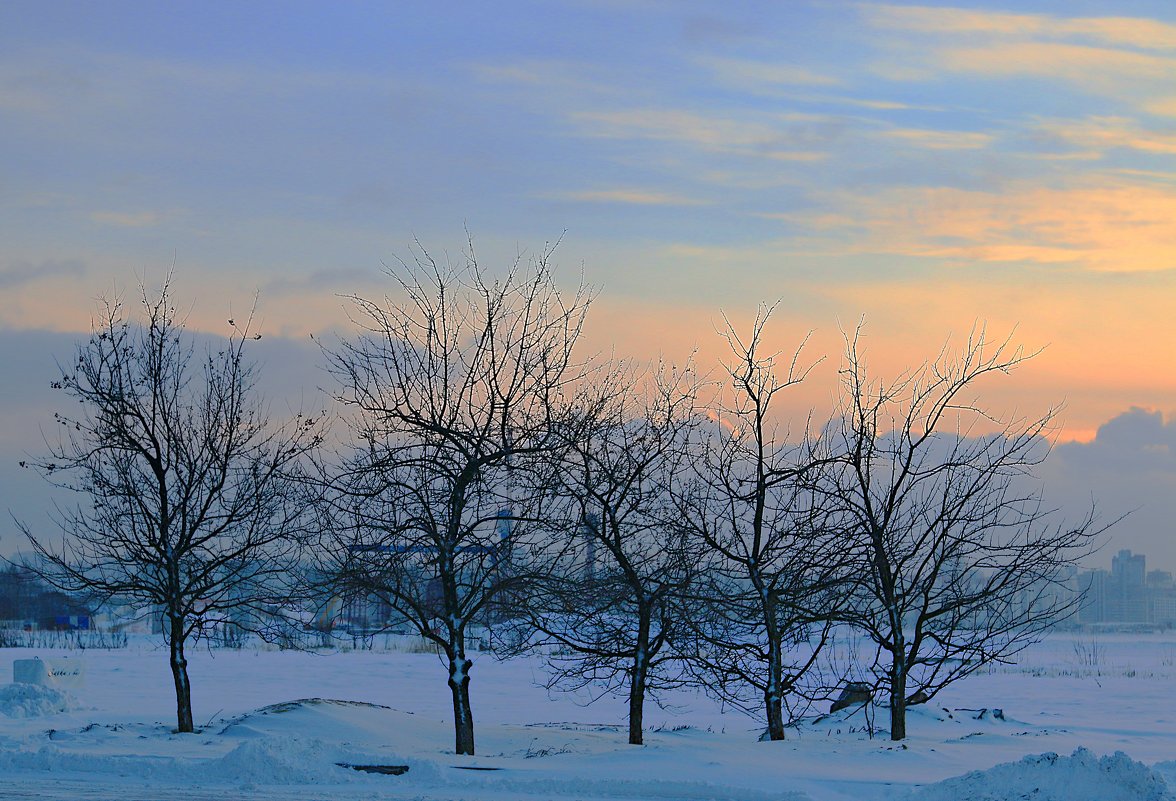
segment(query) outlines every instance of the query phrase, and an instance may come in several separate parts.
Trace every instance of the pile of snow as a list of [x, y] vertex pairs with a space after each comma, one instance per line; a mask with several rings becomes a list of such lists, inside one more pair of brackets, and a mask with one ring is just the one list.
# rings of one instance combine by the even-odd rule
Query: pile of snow
[[31, 718], [55, 714], [68, 711], [76, 707], [75, 701], [69, 693], [48, 686], [26, 683], [13, 683], [0, 687], [0, 713], [12, 718]]
[[[46, 772], [59, 777], [83, 778], [134, 776], [137, 781], [219, 785], [295, 784], [306, 785], [336, 784], [368, 780], [368, 776], [343, 767], [338, 764], [378, 764], [388, 760], [370, 753], [311, 737], [270, 737], [263, 740], [242, 742], [228, 753], [211, 759], [164, 756], [109, 755], [81, 752], [49, 743], [34, 751], [0, 750], [0, 773], [9, 774], [36, 772]], [[430, 771], [417, 769], [418, 775]]]
[[984, 771], [976, 771], [912, 791], [907, 798], [911, 801], [1005, 801], [1009, 799], [1032, 799], [1036, 801], [1176, 801], [1176, 795], [1171, 792], [1162, 776], [1121, 752], [1099, 758], [1085, 748], [1079, 748], [1069, 757], [1061, 757], [1055, 753], [1028, 756], [1017, 762], [1005, 763]]
[[[350, 764], [375, 764], [406, 761], [376, 755], [315, 738], [287, 737], [281, 736], [243, 742], [223, 757], [193, 768], [193, 778], [203, 783], [223, 782], [257, 784], [320, 784], [362, 780], [367, 776], [340, 767], [339, 763]], [[422, 771], [418, 765], [414, 765], [418, 777]]]

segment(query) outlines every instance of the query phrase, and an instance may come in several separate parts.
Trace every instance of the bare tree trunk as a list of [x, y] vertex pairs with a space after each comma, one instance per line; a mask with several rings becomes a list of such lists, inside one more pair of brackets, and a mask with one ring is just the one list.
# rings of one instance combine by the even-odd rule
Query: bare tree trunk
[[905, 663], [905, 654], [900, 651], [894, 656], [890, 673], [890, 729], [892, 741], [899, 741], [906, 738], [906, 709], [907, 705], [906, 696], [907, 671]]
[[643, 707], [647, 684], [650, 623], [648, 613], [643, 613], [639, 618], [638, 633], [632, 669], [629, 696], [629, 745], [643, 745]]
[[181, 733], [190, 733], [194, 731], [191, 703], [191, 689], [187, 669], [187, 663], [184, 651], [185, 634], [183, 617], [169, 614], [170, 632], [170, 664], [175, 686], [177, 710], [177, 731]]
[[646, 686], [647, 667], [646, 656], [643, 652], [639, 651], [634, 659], [632, 683], [630, 688], [629, 707], [629, 745], [643, 745], [643, 705]]
[[472, 663], [464, 656], [464, 645], [459, 642], [449, 660], [449, 673], [448, 684], [451, 690], [453, 702], [455, 733], [455, 750], [457, 754], [474, 755], [475, 751], [474, 734], [474, 726], [469, 694], [470, 677], [469, 672]]
[[782, 673], [781, 645], [774, 625], [769, 624], [768, 632], [769, 638], [768, 679], [765, 686], [764, 694], [769, 740], [778, 741], [785, 739], [784, 720], [782, 707], [783, 693], [782, 684], [783, 680]]

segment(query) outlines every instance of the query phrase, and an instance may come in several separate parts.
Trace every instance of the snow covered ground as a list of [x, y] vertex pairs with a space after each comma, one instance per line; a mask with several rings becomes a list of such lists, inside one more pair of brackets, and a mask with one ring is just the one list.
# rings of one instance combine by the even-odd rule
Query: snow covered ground
[[[695, 693], [677, 693], [669, 710], [649, 708], [647, 746], [625, 745], [625, 703], [608, 697], [586, 707], [582, 696], [550, 695], [537, 684], [544, 671], [539, 659], [478, 659], [471, 675], [478, 757], [455, 757], [445, 670], [433, 654], [371, 651], [306, 652], [201, 650], [190, 654], [198, 735], [173, 735], [174, 705], [165, 649], [149, 640], [134, 640], [128, 649], [105, 651], [0, 650], [0, 797], [7, 799], [375, 799], [761, 799], [831, 801], [835, 799], [989, 800], [1014, 798], [1176, 801], [1176, 735], [1176, 634], [1083, 636], [1057, 635], [1026, 653], [1020, 663], [973, 676], [911, 714], [905, 744], [867, 736], [862, 713], [805, 721], [783, 742], [759, 742], [760, 725]], [[64, 693], [11, 684], [13, 660], [38, 655], [84, 660], [85, 684]], [[408, 765], [403, 775], [370, 775], [337, 765]], [[875, 724], [885, 726], [885, 713], [878, 709]]]

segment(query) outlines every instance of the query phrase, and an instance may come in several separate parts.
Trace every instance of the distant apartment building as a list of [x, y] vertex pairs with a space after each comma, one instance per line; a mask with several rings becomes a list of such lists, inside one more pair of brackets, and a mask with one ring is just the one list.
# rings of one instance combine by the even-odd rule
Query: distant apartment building
[[1147, 573], [1146, 588], [1150, 605], [1149, 612], [1152, 623], [1169, 627], [1176, 626], [1176, 583], [1171, 572], [1156, 570]]
[[1083, 624], [1107, 624], [1176, 626], [1176, 585], [1170, 572], [1160, 570], [1146, 571], [1146, 556], [1124, 549], [1113, 557], [1110, 571], [1099, 569], [1085, 571], [1078, 576], [1078, 588], [1085, 595], [1076, 620]]
[[1112, 566], [1107, 603], [1107, 613], [1110, 620], [1125, 623], [1149, 623], [1148, 614], [1148, 599], [1145, 591], [1146, 559], [1143, 554], [1134, 554], [1129, 550], [1124, 549], [1112, 558]]
[[1091, 569], [1079, 574], [1079, 590], [1083, 595], [1083, 599], [1077, 615], [1078, 622], [1082, 624], [1096, 624], [1106, 622], [1108, 618], [1107, 611], [1107, 585], [1109, 581], [1109, 572], [1101, 569]]

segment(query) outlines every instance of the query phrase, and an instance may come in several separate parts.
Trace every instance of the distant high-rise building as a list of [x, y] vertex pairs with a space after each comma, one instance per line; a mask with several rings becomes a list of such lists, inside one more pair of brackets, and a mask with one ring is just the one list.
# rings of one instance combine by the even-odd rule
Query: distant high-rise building
[[1148, 600], [1145, 591], [1146, 569], [1146, 557], [1142, 554], [1133, 554], [1129, 549], [1123, 549], [1112, 559], [1111, 584], [1108, 599], [1107, 620], [1115, 622], [1139, 624], [1149, 622]]
[[1148, 573], [1146, 591], [1149, 603], [1149, 616], [1150, 622], [1156, 625], [1171, 627], [1176, 625], [1176, 584], [1170, 571], [1154, 570]]
[[1078, 612], [1078, 622], [1084, 624], [1107, 623], [1107, 600], [1110, 575], [1106, 570], [1098, 569], [1084, 571], [1078, 576], [1078, 587], [1083, 596], [1083, 600]]
[[1113, 557], [1110, 571], [1096, 569], [1083, 571], [1078, 577], [1078, 590], [1084, 595], [1076, 620], [1081, 624], [1120, 624], [1164, 626], [1176, 626], [1176, 583], [1171, 572], [1163, 570], [1146, 571], [1146, 556], [1124, 549]]
[[1125, 588], [1132, 588], [1141, 587], [1145, 584], [1146, 574], [1146, 557], [1142, 554], [1134, 554], [1128, 549], [1122, 549], [1112, 560], [1112, 575], [1115, 581]]
[[1152, 570], [1147, 573], [1146, 584], [1148, 588], [1157, 589], [1167, 589], [1176, 586], [1174, 582], [1173, 575], [1170, 571], [1158, 570]]

